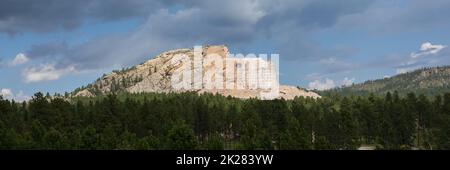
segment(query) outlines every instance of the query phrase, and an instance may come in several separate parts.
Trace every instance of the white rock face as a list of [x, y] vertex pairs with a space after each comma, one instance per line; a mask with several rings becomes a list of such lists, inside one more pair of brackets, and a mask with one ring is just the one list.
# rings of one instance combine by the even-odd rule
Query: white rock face
[[75, 97], [81, 96], [88, 97], [93, 97], [94, 95], [86, 89], [85, 89], [81, 91], [76, 94], [75, 93]]
[[195, 91], [199, 93], [217, 93], [226, 96], [231, 96], [245, 99], [249, 98], [270, 99], [281, 98], [288, 99], [292, 99], [297, 96], [320, 98], [318, 94], [311, 92], [307, 92], [292, 86], [279, 86], [276, 75], [272, 62], [257, 58], [232, 58], [228, 57], [228, 48], [224, 46], [206, 46], [201, 48], [183, 49], [168, 51], [158, 55], [154, 58], [132, 68], [123, 71], [110, 73], [91, 84], [85, 89], [76, 92], [75, 96], [83, 96], [90, 97], [99, 94], [105, 94], [117, 91], [124, 91], [132, 93], [145, 92], [174, 92]]

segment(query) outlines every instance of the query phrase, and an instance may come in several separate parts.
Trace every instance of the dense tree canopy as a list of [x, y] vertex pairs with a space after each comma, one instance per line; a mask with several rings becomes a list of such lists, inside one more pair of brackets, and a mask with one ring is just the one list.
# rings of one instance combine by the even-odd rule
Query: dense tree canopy
[[292, 100], [261, 100], [251, 99], [245, 100], [208, 94], [198, 95], [194, 93], [168, 94], [147, 93], [110, 95], [91, 98], [62, 98], [36, 93], [29, 102], [18, 103], [0, 98], [0, 149], [202, 149], [346, 149], [355, 149], [362, 145], [373, 145], [380, 149], [450, 149], [450, 94], [438, 95], [432, 98], [411, 93], [403, 97], [394, 92], [381, 97], [370, 94], [368, 97], [336, 96], [318, 99], [306, 98], [296, 98]]

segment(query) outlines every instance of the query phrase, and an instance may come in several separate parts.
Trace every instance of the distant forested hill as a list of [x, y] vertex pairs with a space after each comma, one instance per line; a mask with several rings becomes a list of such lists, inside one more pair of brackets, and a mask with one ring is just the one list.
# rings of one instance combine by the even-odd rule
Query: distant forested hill
[[388, 91], [392, 92], [397, 91], [400, 95], [404, 95], [410, 92], [413, 92], [417, 94], [423, 94], [429, 96], [433, 96], [437, 94], [441, 94], [444, 92], [450, 92], [450, 66], [443, 67], [425, 68], [387, 78], [375, 80], [370, 80], [360, 84], [355, 84], [351, 86], [346, 87], [342, 87], [320, 92], [322, 96], [323, 95], [329, 95], [338, 94], [346, 96], [351, 95], [359, 95], [357, 96], [366, 95], [373, 93], [376, 95], [385, 95]]

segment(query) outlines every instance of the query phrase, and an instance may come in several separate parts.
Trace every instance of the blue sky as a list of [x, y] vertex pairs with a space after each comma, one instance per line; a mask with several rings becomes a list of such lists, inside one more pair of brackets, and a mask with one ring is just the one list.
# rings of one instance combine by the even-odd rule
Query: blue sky
[[179, 48], [190, 48], [196, 45], [223, 44], [227, 45], [232, 53], [280, 53], [280, 80], [282, 84], [296, 85], [312, 89], [324, 89], [386, 77], [423, 67], [450, 65], [450, 51], [447, 47], [450, 43], [450, 1], [446, 0], [333, 0], [260, 0], [238, 1], [195, 0], [191, 1], [171, 0], [132, 0], [126, 1], [116, 0], [106, 1], [86, 0], [70, 1], [48, 0], [33, 1], [19, 0], [5, 0], [0, 2], [0, 95], [19, 100], [24, 100], [38, 91], [54, 93], [63, 93], [92, 82], [102, 74], [118, 68], [131, 66], [146, 61], [162, 51]]

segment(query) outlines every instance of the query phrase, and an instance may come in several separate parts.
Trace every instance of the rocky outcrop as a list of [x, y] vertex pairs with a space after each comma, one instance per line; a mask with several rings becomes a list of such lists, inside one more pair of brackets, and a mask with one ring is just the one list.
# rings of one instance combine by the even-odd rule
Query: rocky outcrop
[[[266, 88], [261, 88], [261, 83], [262, 79], [259, 77], [254, 81], [250, 81], [252, 76], [250, 70], [254, 70], [256, 74], [273, 75], [265, 82], [277, 83], [274, 70], [271, 63], [262, 59], [232, 58], [228, 57], [228, 50], [226, 46], [205, 46], [205, 47], [189, 49], [179, 49], [165, 52], [143, 63], [125, 70], [115, 71], [100, 78], [96, 81], [86, 87], [73, 92], [73, 96], [84, 96], [88, 97], [115, 92], [128, 92], [132, 93], [143, 92], [174, 92], [195, 91], [199, 93], [215, 93], [227, 96], [231, 96], [244, 99], [251, 98], [269, 99], [278, 98], [292, 99], [297, 96], [302, 96], [316, 98], [321, 97], [317, 94], [312, 92], [308, 92], [292, 86], [277, 86], [278, 93], [274, 93]], [[258, 66], [255, 70], [254, 66]], [[252, 63], [255, 63], [252, 68]]]
[[78, 92], [73, 96], [78, 97], [82, 97], [80, 96], [87, 97], [94, 97], [94, 95], [87, 89], [83, 89], [85, 90], [82, 90]]
[[316, 93], [309, 91], [302, 90], [297, 87], [292, 86], [288, 86], [282, 85], [279, 90], [280, 96], [284, 98], [285, 99], [293, 99], [298, 96], [309, 97], [316, 98], [320, 98], [321, 96]]
[[[253, 98], [261, 98], [261, 93], [263, 91], [258, 89], [254, 90], [250, 90], [247, 89], [243, 90], [203, 90], [199, 91], [200, 95], [202, 93], [207, 93], [220, 94], [226, 96], [232, 96], [238, 98], [246, 99]], [[289, 86], [283, 85], [279, 87], [279, 94], [277, 98], [283, 98], [287, 100], [291, 100], [295, 98], [295, 97], [299, 97], [304, 96], [302, 97], [320, 98], [321, 96], [316, 93], [312, 92], [309, 92], [305, 91], [293, 86]]]

